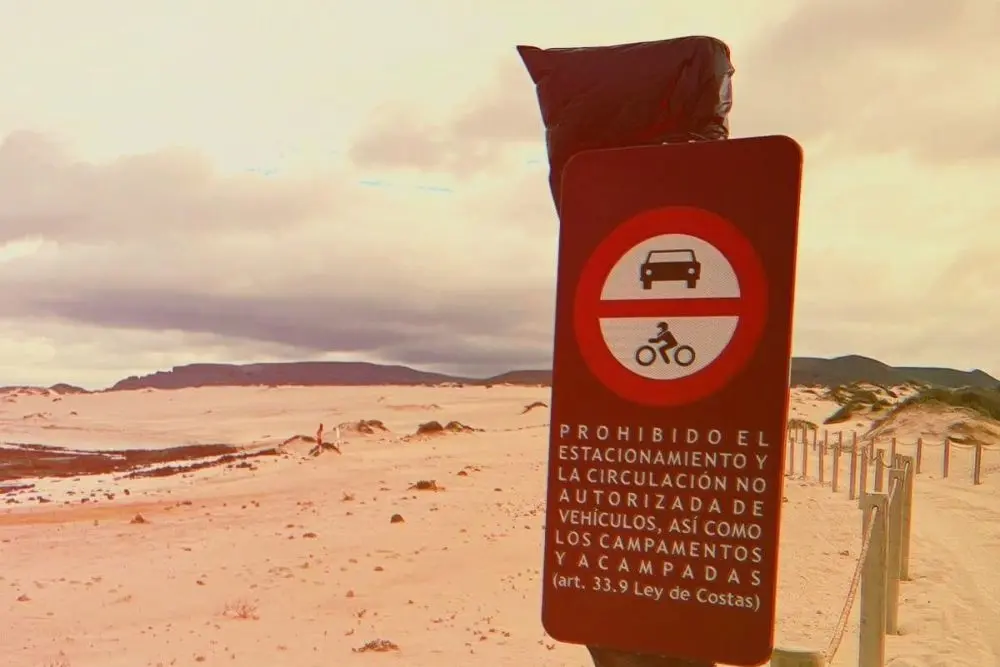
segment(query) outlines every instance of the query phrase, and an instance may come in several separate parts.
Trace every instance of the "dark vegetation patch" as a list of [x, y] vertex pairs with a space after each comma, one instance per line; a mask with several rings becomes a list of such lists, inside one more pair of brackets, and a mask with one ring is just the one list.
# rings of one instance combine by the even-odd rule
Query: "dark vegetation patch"
[[[23, 444], [10, 448], [0, 449], [0, 481], [28, 478], [62, 478], [115, 473], [128, 473], [129, 478], [166, 476], [214, 466], [230, 464], [256, 457], [278, 455], [278, 450], [272, 449], [250, 451], [230, 445], [218, 444], [192, 445], [161, 449], [141, 450], [117, 450], [84, 452], [58, 447], [28, 444]], [[152, 466], [160, 466], [154, 469], [144, 470]]]

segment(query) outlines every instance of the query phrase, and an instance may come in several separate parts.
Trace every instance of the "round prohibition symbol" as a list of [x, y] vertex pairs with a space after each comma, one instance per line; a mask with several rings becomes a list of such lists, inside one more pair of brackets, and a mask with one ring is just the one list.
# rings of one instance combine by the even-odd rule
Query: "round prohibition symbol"
[[[758, 254], [747, 238], [731, 222], [709, 211], [691, 207], [667, 207], [645, 211], [619, 225], [597, 246], [581, 272], [574, 299], [573, 324], [581, 354], [591, 373], [618, 397], [641, 405], [667, 407], [697, 402], [721, 390], [749, 362], [766, 327], [768, 301], [766, 276]], [[648, 327], [659, 327], [658, 338], [648, 338]]]

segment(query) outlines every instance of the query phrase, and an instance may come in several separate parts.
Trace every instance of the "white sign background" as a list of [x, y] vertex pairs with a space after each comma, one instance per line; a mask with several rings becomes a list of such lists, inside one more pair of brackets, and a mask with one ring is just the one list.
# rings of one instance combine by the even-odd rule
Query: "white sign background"
[[[602, 300], [731, 298], [740, 296], [739, 282], [731, 264], [715, 246], [697, 237], [680, 234], [667, 234], [653, 237], [633, 247], [612, 268], [602, 291]], [[691, 375], [705, 368], [723, 352], [731, 340], [738, 322], [738, 316], [679, 316], [665, 315], [661, 317], [601, 318], [600, 325], [607, 346], [617, 361], [633, 373], [650, 379], [661, 380], [677, 379]], [[654, 282], [649, 290], [642, 289], [640, 267], [651, 250], [692, 250], [701, 267], [701, 276], [695, 288], [688, 288], [684, 281]], [[673, 358], [674, 349], [669, 352], [671, 364], [664, 364], [657, 351], [662, 343], [649, 344], [648, 339], [658, 335], [657, 323], [665, 321], [681, 346], [688, 345], [695, 349], [696, 359], [690, 366], [682, 367]], [[642, 345], [651, 345], [657, 352], [655, 362], [646, 368], [636, 361], [636, 352]], [[686, 361], [682, 351], [681, 360]]]

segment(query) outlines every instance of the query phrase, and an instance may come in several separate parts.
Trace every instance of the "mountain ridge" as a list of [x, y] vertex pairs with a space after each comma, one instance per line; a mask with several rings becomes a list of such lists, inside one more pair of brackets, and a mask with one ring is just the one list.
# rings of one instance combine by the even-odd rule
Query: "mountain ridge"
[[[485, 378], [468, 377], [420, 370], [402, 365], [379, 364], [368, 362], [274, 362], [250, 364], [223, 364], [201, 363], [184, 365], [142, 376], [132, 376], [120, 380], [103, 391], [118, 391], [142, 389], [176, 389], [207, 386], [252, 386], [256, 385], [297, 386], [419, 385], [453, 383], [476, 385], [510, 384], [515, 385], [551, 385], [551, 369], [529, 369], [513, 370]], [[979, 369], [964, 371], [948, 368], [924, 367], [894, 367], [858, 354], [833, 358], [792, 357], [791, 386], [816, 385], [832, 386], [861, 382], [883, 385], [894, 385], [914, 382], [947, 387], [964, 387], [998, 388], [1000, 381]]]
[[1000, 380], [979, 369], [964, 371], [950, 368], [905, 366], [893, 367], [877, 360], [859, 355], [847, 355], [833, 358], [797, 357], [792, 358], [791, 384], [795, 386], [808, 385], [819, 385], [832, 386], [857, 382], [865, 382], [887, 386], [914, 382], [952, 388], [968, 386], [983, 388], [998, 388]]

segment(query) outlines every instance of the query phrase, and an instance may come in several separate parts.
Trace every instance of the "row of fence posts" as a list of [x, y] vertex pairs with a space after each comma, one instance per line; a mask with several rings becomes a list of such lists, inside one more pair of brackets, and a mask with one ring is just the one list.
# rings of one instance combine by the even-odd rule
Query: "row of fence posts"
[[[885, 635], [899, 633], [900, 581], [910, 581], [909, 569], [914, 477], [920, 471], [923, 443], [918, 441], [916, 456], [905, 456], [897, 453], [894, 439], [886, 461], [885, 450], [876, 450], [873, 441], [858, 448], [856, 434], [852, 434], [850, 470], [848, 489], [850, 500], [857, 499], [862, 513], [862, 535], [860, 556], [849, 589], [844, 613], [849, 615], [856, 595], [860, 593], [858, 667], [885, 667]], [[822, 667], [834, 658], [840, 640], [838, 635], [827, 652], [795, 649], [774, 649], [771, 661], [772, 667]], [[790, 475], [795, 472], [794, 453], [800, 441], [804, 475], [808, 468], [809, 444], [804, 432], [799, 442], [790, 432], [788, 457]], [[840, 457], [844, 449], [842, 435], [838, 433], [838, 440], [833, 446], [833, 463], [830, 482], [833, 492], [838, 491], [840, 481]], [[819, 482], [825, 483], [825, 463], [828, 441], [825, 433], [822, 444], [812, 440], [820, 453]], [[976, 484], [980, 483], [982, 452], [979, 446], [976, 456]], [[869, 467], [874, 462], [873, 490], [869, 491]], [[951, 453], [946, 445], [944, 471], [946, 477]]]
[[[845, 447], [843, 432], [836, 432], [836, 442], [830, 443], [828, 431], [824, 431], [822, 441], [818, 437], [818, 429], [792, 429], [789, 440], [791, 444], [788, 450], [788, 474], [795, 474], [796, 462], [796, 441], [800, 444], [803, 477], [809, 477], [809, 452], [810, 448], [818, 453], [818, 479], [821, 484], [825, 483], [826, 461], [829, 452], [833, 451], [833, 462], [831, 474], [831, 482], [834, 492], [838, 491], [840, 457], [845, 449], [852, 454], [851, 467], [852, 479], [857, 476], [858, 466], [856, 459], [859, 453], [863, 462], [860, 467], [863, 482], [867, 480], [866, 462], [869, 466], [876, 457], [876, 444], [874, 439], [867, 441], [859, 450], [857, 432], [851, 432], [851, 444]], [[984, 446], [981, 442], [970, 446], [974, 451], [972, 479], [974, 485], [981, 485], [983, 477]], [[947, 479], [951, 472], [951, 456], [954, 443], [946, 437], [943, 442], [942, 477]], [[923, 437], [916, 440], [915, 465], [915, 474], [921, 474], [925, 444]], [[892, 437], [888, 450], [890, 459], [897, 454], [897, 439]], [[849, 496], [854, 499], [856, 495], [856, 487], [852, 484]], [[808, 442], [810, 430], [812, 434], [812, 443]]]

